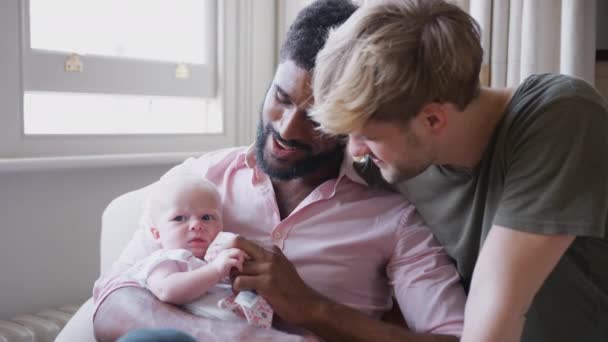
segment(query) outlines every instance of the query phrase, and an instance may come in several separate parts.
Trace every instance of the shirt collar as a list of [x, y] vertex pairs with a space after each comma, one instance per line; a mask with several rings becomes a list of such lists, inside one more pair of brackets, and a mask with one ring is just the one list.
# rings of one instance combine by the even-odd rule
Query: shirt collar
[[256, 167], [255, 144], [252, 144], [246, 149], [245, 154], [245, 164], [248, 168], [252, 168], [252, 169]]

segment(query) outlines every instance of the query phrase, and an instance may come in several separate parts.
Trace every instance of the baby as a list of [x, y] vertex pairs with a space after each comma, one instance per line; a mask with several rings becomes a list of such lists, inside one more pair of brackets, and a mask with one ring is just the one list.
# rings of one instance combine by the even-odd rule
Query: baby
[[151, 291], [159, 300], [181, 306], [193, 314], [209, 318], [225, 320], [246, 320], [251, 324], [266, 328], [270, 327], [272, 320], [272, 310], [266, 301], [252, 292], [242, 292], [237, 296], [233, 295], [228, 277], [232, 268], [241, 269], [246, 256], [241, 250], [229, 247], [235, 235], [222, 232], [222, 219], [221, 198], [214, 184], [199, 177], [174, 175], [162, 179], [153, 186], [144, 207], [141, 223], [149, 232], [151, 237], [159, 243], [161, 248], [136, 264], [128, 271], [127, 276], [132, 278]]

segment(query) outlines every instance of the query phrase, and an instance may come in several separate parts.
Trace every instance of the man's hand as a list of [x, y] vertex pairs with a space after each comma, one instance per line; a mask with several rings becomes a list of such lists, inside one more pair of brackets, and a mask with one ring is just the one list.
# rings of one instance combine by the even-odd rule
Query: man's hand
[[236, 291], [249, 290], [255, 290], [267, 300], [273, 308], [276, 314], [289, 323], [306, 329], [328, 341], [395, 341], [420, 342], [457, 342], [457, 338], [452, 336], [425, 334], [414, 334], [403, 327], [384, 323], [371, 318], [356, 310], [334, 302], [322, 296], [303, 282], [293, 265], [276, 246], [264, 248], [239, 236], [235, 242], [235, 247], [244, 251], [251, 259], [245, 261], [242, 272], [234, 279], [233, 287]]
[[278, 247], [274, 246], [266, 248], [260, 246], [242, 237], [236, 237], [235, 247], [245, 252], [251, 258], [244, 262], [242, 270], [234, 279], [233, 286], [234, 291], [254, 290], [268, 301], [277, 315], [289, 323], [297, 325], [303, 325], [315, 315], [315, 303], [322, 303], [324, 298], [305, 284], [298, 274], [295, 268]]

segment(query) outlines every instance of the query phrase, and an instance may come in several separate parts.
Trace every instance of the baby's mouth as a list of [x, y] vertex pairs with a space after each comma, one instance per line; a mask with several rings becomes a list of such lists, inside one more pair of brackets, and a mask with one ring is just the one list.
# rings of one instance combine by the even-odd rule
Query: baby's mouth
[[207, 241], [205, 239], [201, 238], [192, 238], [194, 239], [189, 240], [188, 244], [193, 247], [199, 247], [207, 244]]

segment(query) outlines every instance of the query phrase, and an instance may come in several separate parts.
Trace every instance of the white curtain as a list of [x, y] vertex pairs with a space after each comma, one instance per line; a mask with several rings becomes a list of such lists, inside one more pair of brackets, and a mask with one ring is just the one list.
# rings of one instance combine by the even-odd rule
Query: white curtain
[[[595, 79], [596, 11], [596, 0], [452, 0], [473, 16], [480, 24], [482, 31], [482, 45], [485, 52], [480, 76], [483, 84], [498, 87], [515, 86], [528, 76], [535, 73], [555, 72], [576, 76], [594, 85]], [[277, 48], [281, 44], [288, 27], [299, 10], [313, 0], [278, 0], [278, 12]], [[356, 0], [358, 4], [379, 2], [379, 0]]]
[[581, 78], [592, 84], [595, 80], [596, 9], [596, 0], [455, 0], [461, 7], [469, 12], [479, 23], [482, 29], [482, 44], [484, 51], [484, 56], [481, 74], [482, 84], [494, 86], [515, 86], [529, 75], [536, 73], [553, 72], [571, 75]]

